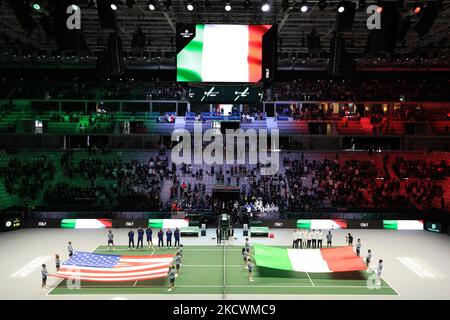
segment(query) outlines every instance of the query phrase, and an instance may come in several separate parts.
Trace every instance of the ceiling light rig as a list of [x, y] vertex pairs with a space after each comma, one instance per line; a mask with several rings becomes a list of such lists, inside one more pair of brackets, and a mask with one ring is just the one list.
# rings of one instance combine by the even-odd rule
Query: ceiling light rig
[[271, 8], [270, 9], [270, 4], [266, 1], [264, 1], [261, 7], [261, 10], [264, 12], [269, 12]]

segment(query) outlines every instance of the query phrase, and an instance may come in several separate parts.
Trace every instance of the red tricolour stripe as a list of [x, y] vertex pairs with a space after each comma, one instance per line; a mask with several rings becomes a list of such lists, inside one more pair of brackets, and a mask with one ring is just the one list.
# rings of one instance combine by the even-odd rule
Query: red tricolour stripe
[[262, 76], [262, 38], [264, 34], [271, 26], [269, 25], [251, 25], [247, 27], [249, 32], [248, 53], [248, 76], [249, 82], [257, 82], [261, 80]]
[[345, 246], [346, 247], [330, 248], [325, 248], [320, 250], [323, 258], [326, 262], [329, 268], [332, 272], [336, 272], [355, 271], [364, 270], [367, 268], [362, 259], [355, 254], [351, 247]]

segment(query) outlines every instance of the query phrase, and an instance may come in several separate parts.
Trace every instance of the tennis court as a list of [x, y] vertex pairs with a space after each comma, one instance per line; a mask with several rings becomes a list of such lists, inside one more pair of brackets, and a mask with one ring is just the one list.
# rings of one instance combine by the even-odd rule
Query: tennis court
[[[174, 291], [168, 292], [168, 279], [161, 279], [131, 282], [109, 283], [81, 282], [80, 288], [70, 289], [67, 285], [66, 280], [61, 281], [49, 294], [53, 295], [76, 294], [218, 294], [273, 294], [336, 295], [395, 295], [399, 294], [383, 279], [380, 286], [375, 285], [372, 271], [343, 272], [327, 273], [310, 273], [279, 271], [271, 269], [255, 267], [253, 283], [248, 280], [248, 272], [244, 265], [240, 246], [221, 246], [184, 246], [183, 255], [183, 261], [180, 271], [180, 275], [176, 279]], [[116, 246], [116, 250], [110, 250], [105, 246], [98, 246], [93, 253], [123, 255], [142, 255], [175, 253], [176, 249], [148, 250], [130, 250], [125, 246]]]

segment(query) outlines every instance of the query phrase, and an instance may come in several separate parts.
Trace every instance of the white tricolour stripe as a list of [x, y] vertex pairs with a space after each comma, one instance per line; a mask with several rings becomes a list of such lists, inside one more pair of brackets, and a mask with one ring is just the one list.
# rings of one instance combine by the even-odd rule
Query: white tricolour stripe
[[292, 267], [294, 271], [303, 272], [331, 272], [326, 262], [323, 258], [320, 251], [315, 249], [311, 250], [288, 249], [288, 254]]
[[202, 77], [202, 81], [244, 82], [248, 82], [248, 49], [249, 35], [248, 26], [240, 25], [205, 25], [203, 36], [202, 65], [201, 67]]

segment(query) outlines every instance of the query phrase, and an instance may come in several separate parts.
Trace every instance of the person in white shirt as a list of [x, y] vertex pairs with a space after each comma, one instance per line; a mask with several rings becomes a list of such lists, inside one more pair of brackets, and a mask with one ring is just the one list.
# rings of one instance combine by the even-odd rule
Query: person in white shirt
[[292, 248], [294, 248], [298, 247], [298, 230], [294, 230], [293, 235], [293, 239]]
[[321, 250], [322, 249], [323, 235], [323, 234], [322, 230], [318, 230], [317, 241], [318, 239], [318, 246]]
[[303, 247], [303, 232], [302, 230], [298, 230], [298, 237], [297, 244], [297, 248], [299, 247], [301, 250]]
[[308, 236], [308, 232], [305, 228], [305, 231], [304, 229], [302, 233], [303, 245], [305, 247], [307, 247], [307, 240]]
[[377, 280], [378, 284], [381, 284], [381, 276], [383, 268], [383, 261], [384, 260], [380, 259], [376, 270], [377, 274]]
[[307, 233], [307, 248], [311, 248], [312, 237], [312, 233], [311, 230], [308, 230]]
[[316, 230], [312, 230], [311, 235], [312, 233], [312, 248], [316, 248], [317, 244], [317, 235]]

